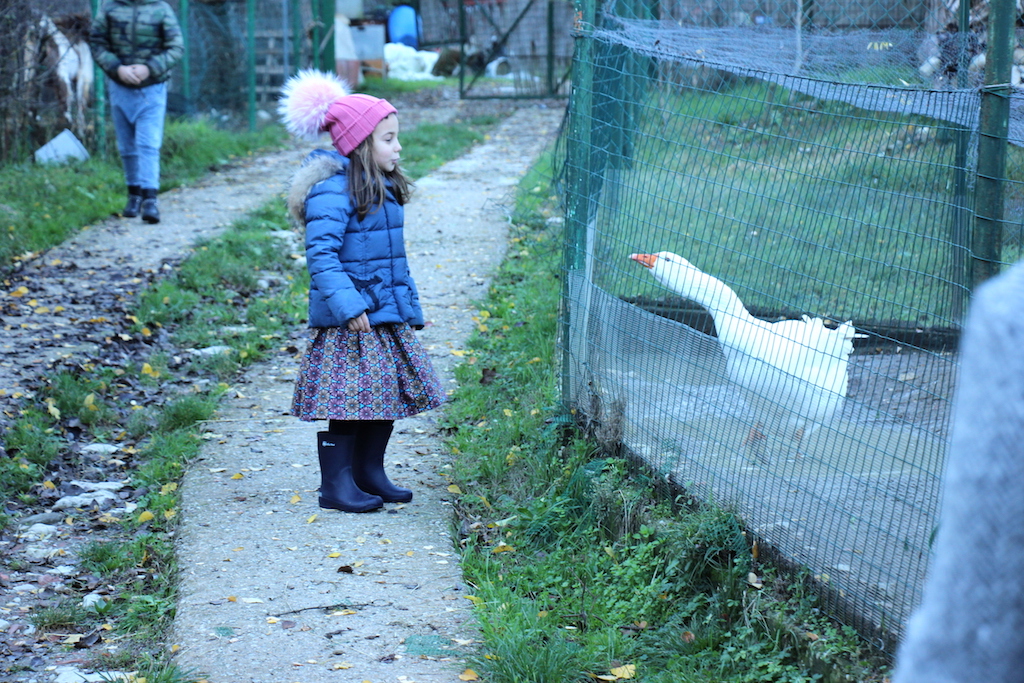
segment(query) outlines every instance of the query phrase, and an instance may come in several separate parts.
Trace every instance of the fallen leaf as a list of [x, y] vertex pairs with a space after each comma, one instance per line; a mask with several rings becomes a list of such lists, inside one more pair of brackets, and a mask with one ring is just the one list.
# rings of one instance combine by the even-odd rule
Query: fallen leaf
[[457, 494], [462, 494], [461, 488], [457, 485], [453, 484], [446, 487], [449, 493]]
[[140, 523], [144, 523], [153, 519], [155, 515], [151, 511], [145, 510], [138, 516], [137, 521]]
[[505, 544], [500, 544], [492, 549], [492, 553], [515, 552], [515, 548], [513, 546]]
[[290, 500], [290, 504], [295, 504], [301, 502], [302, 498], [298, 494], [294, 494]]
[[278, 623], [281, 619], [274, 617], [266, 617], [268, 618], [266, 620], [268, 624], [274, 624]]
[[166, 495], [172, 492], [177, 490], [178, 486], [176, 482], [170, 482], [162, 485], [160, 492], [161, 495]]
[[263, 603], [263, 600], [258, 598], [241, 598], [242, 603], [248, 603], [252, 604], [257, 603]]
[[328, 554], [329, 559], [330, 558], [336, 558], [341, 556], [341, 552], [333, 552]]
[[614, 668], [609, 671], [616, 677], [616, 680], [632, 679], [635, 674], [635, 665], [627, 664], [620, 667]]
[[464, 681], [476, 681], [480, 680], [479, 676], [473, 669], [467, 669], [459, 675], [459, 680]]
[[231, 479], [236, 480], [244, 478], [244, 475], [241, 473], [236, 473], [230, 477]]
[[307, 519], [307, 523], [313, 523], [317, 518], [317, 514], [313, 514]]
[[690, 631], [685, 631], [681, 636], [683, 641], [687, 643], [692, 643], [695, 639], [695, 635]]
[[333, 670], [343, 670], [347, 669], [352, 668], [352, 664], [343, 661], [341, 662], [335, 663], [332, 667]]
[[755, 572], [748, 573], [747, 582], [749, 585], [757, 589], [762, 589], [763, 585], [762, 581], [759, 578]]

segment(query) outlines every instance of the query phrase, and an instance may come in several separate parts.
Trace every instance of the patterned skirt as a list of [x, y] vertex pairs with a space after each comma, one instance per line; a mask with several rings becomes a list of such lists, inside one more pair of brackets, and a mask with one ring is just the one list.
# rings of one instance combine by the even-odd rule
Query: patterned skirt
[[353, 332], [344, 327], [318, 328], [301, 363], [293, 395], [292, 414], [305, 421], [330, 419], [339, 420], [398, 420], [439, 406], [444, 402], [445, 393], [425, 350], [407, 323], [374, 325], [369, 333]]

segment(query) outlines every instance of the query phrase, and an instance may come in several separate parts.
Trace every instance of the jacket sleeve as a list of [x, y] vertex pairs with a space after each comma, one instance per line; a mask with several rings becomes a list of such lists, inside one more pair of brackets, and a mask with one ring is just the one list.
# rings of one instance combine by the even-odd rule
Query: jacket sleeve
[[162, 31], [164, 39], [164, 50], [156, 53], [145, 63], [148, 68], [153, 79], [161, 79], [182, 57], [184, 53], [184, 44], [182, 31], [177, 17], [168, 5], [162, 17]]
[[343, 324], [367, 311], [367, 304], [344, 268], [340, 256], [347, 226], [354, 212], [344, 185], [332, 179], [314, 186], [306, 200], [306, 250], [307, 266], [313, 286], [323, 298], [330, 309], [332, 316]]
[[117, 80], [117, 70], [121, 63], [120, 59], [111, 51], [108, 30], [106, 7], [105, 4], [98, 12], [92, 23], [89, 40], [90, 48], [94, 60], [107, 75]]

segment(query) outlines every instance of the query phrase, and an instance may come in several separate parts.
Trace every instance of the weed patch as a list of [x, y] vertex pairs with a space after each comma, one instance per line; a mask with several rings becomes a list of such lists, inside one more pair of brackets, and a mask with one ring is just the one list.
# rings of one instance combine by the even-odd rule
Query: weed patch
[[560, 406], [556, 357], [560, 282], [560, 221], [542, 165], [522, 182], [508, 254], [485, 299], [478, 303], [477, 330], [464, 352], [465, 361], [457, 370], [458, 388], [443, 418], [448, 442], [455, 457], [451, 474], [458, 515], [456, 539], [484, 642], [472, 666], [494, 683], [636, 679], [661, 683], [688, 681], [746, 682], [881, 681], [886, 668], [854, 634], [818, 613], [814, 596], [799, 577], [782, 576], [758, 561], [740, 518], [729, 510], [697, 503], [680, 490], [667, 499], [662, 484], [620, 453], [614, 434], [595, 439], [585, 431], [582, 416]]

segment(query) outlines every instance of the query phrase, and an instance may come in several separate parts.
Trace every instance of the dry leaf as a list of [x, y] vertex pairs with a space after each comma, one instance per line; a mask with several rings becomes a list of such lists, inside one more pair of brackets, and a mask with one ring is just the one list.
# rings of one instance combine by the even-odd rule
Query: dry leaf
[[290, 500], [290, 504], [295, 504], [301, 502], [302, 498], [298, 494], [294, 494]]
[[244, 478], [244, 475], [241, 473], [236, 473], [230, 477], [231, 479], [236, 480]]
[[333, 670], [343, 670], [347, 669], [352, 668], [352, 664], [343, 661], [341, 662], [335, 663], [332, 667]]
[[447, 489], [449, 493], [457, 494], [462, 494], [460, 487], [454, 484], [447, 486]]
[[748, 573], [747, 581], [749, 585], [757, 589], [761, 589], [764, 585], [755, 572]]
[[176, 482], [170, 482], [165, 484], [161, 487], [160, 494], [162, 495], [166, 495], [174, 491], [176, 491], [178, 486]]
[[480, 680], [479, 676], [473, 669], [467, 669], [459, 675], [459, 680], [464, 681], [476, 681]]
[[687, 643], [692, 643], [695, 639], [695, 635], [690, 631], [685, 631], [681, 636], [683, 641]]
[[137, 520], [140, 523], [144, 523], [153, 519], [154, 515], [150, 510], [143, 511], [138, 517]]
[[307, 523], [313, 523], [317, 518], [317, 514], [313, 514], [307, 519]]
[[619, 680], [632, 679], [635, 674], [635, 665], [627, 664], [620, 667], [614, 668], [609, 671], [616, 677], [615, 680]]
[[263, 603], [263, 600], [258, 598], [241, 598], [242, 603], [248, 603], [252, 604], [257, 603]]
[[329, 559], [330, 558], [336, 558], [341, 556], [341, 552], [333, 552], [328, 554]]
[[281, 619], [274, 617], [266, 617], [268, 618], [266, 620], [268, 624], [274, 624], [278, 623]]
[[505, 544], [500, 544], [492, 549], [492, 553], [515, 552], [515, 547]]

